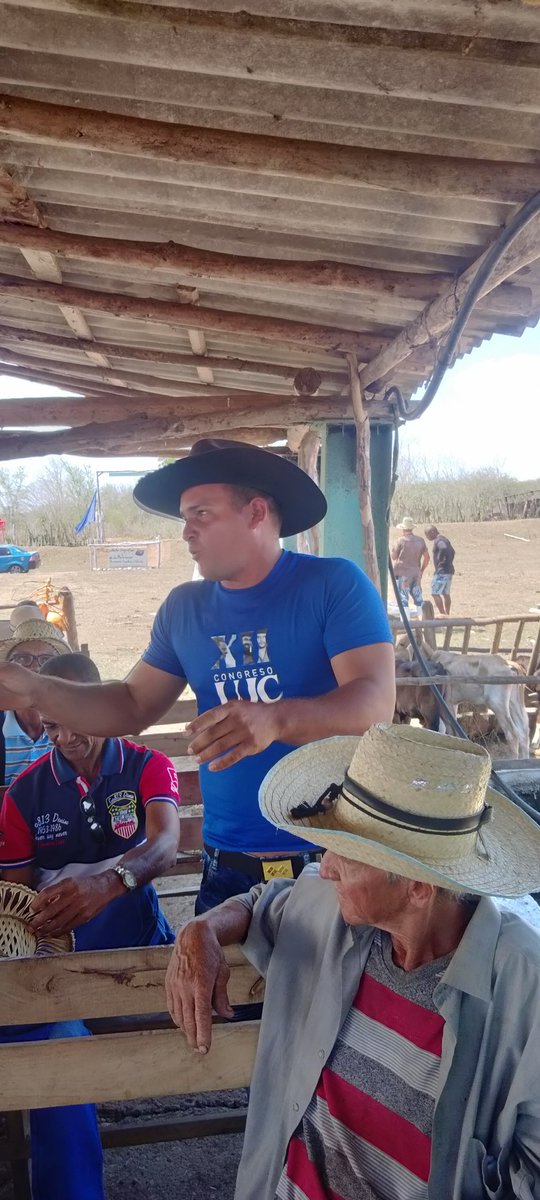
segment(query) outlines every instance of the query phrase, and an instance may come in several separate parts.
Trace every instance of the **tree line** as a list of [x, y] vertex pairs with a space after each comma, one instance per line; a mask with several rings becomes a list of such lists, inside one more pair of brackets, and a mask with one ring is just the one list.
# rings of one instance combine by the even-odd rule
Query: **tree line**
[[[62, 457], [52, 457], [46, 460], [43, 470], [37, 479], [30, 480], [24, 467], [0, 468], [0, 516], [6, 521], [5, 534], [8, 541], [27, 546], [59, 545], [66, 546], [84, 545], [97, 537], [96, 524], [91, 524], [78, 536], [75, 527], [86, 511], [96, 488], [95, 472], [87, 465], [76, 463]], [[394, 526], [407, 514], [420, 524], [491, 520], [498, 501], [506, 495], [540, 488], [540, 480], [519, 481], [495, 466], [468, 472], [458, 468], [433, 468], [426, 462], [405, 454], [400, 459], [391, 510], [391, 521]], [[131, 482], [118, 486], [102, 482], [101, 495], [106, 538], [110, 540], [143, 540], [178, 536], [178, 527], [172, 521], [146, 513], [133, 503]]]
[[[52, 457], [46, 460], [42, 473], [36, 479], [30, 480], [24, 467], [0, 468], [0, 516], [6, 521], [5, 534], [7, 541], [25, 546], [69, 546], [84, 545], [97, 538], [96, 524], [90, 523], [79, 536], [75, 532], [75, 527], [86, 512], [96, 488], [96, 475], [90, 466], [73, 462], [62, 457]], [[135, 505], [132, 498], [133, 480], [118, 487], [102, 481], [100, 488], [106, 538], [110, 540], [146, 540], [158, 537], [173, 537], [178, 535], [178, 526], [172, 521], [146, 513]]]
[[391, 507], [391, 521], [394, 526], [407, 514], [420, 524], [458, 522], [481, 522], [495, 519], [500, 515], [499, 502], [509, 495], [540, 489], [540, 480], [521, 481], [495, 466], [469, 471], [456, 467], [433, 468], [426, 460], [419, 460], [409, 455], [403, 455], [398, 466], [397, 479]]

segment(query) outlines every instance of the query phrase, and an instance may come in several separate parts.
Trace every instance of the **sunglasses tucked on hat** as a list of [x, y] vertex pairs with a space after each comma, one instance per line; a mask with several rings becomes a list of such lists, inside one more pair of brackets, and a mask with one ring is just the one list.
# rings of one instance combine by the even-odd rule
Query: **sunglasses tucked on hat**
[[327, 510], [326, 500], [323, 493], [309, 476], [295, 464], [275, 453], [244, 443], [223, 439], [203, 439], [194, 443], [188, 456], [148, 474], [139, 480], [134, 489], [133, 496], [138, 506], [149, 512], [179, 519], [180, 496], [189, 488], [206, 484], [226, 484], [252, 488], [273, 496], [282, 514], [281, 537], [287, 537], [313, 527], [323, 519]]
[[34, 932], [28, 923], [31, 913], [31, 904], [37, 893], [24, 885], [0, 881], [0, 959], [7, 958], [41, 957], [74, 951], [74, 938], [72, 933], [53, 937]]
[[335, 737], [301, 747], [281, 759], [266, 776], [258, 793], [262, 814], [277, 827], [341, 855], [408, 878], [459, 891], [511, 897], [540, 890], [540, 827], [507, 798], [488, 786], [492, 761], [484, 749], [464, 740], [409, 726], [375, 725], [360, 739], [351, 736]]
[[44, 619], [38, 618], [33, 618], [17, 625], [10, 638], [0, 641], [0, 661], [5, 661], [19, 645], [32, 641], [37, 641], [49, 644], [56, 650], [60, 650], [64, 653], [70, 653], [70, 648], [59, 630]]

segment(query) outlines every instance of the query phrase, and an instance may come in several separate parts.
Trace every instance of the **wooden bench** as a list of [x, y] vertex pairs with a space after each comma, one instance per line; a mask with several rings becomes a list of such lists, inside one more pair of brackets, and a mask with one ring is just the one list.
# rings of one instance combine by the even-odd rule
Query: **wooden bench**
[[[29, 1200], [28, 1168], [29, 1146], [23, 1114], [27, 1109], [92, 1102], [122, 1101], [244, 1088], [249, 1085], [258, 1037], [259, 1018], [226, 1022], [215, 1019], [212, 1048], [206, 1057], [191, 1050], [166, 1013], [164, 978], [171, 952], [171, 947], [79, 953], [48, 959], [11, 960], [0, 963], [0, 1025], [85, 1019], [94, 1032], [94, 1037], [3, 1044], [0, 1049], [2, 1068], [2, 1110], [8, 1114], [8, 1136], [0, 1146], [0, 1161], [12, 1163], [15, 1200]], [[105, 1148], [242, 1131], [245, 1123], [245, 1108], [153, 1120], [102, 1131]], [[229, 997], [241, 1019], [243, 1006], [262, 1003], [264, 982], [246, 961], [239, 946], [226, 950], [231, 970]]]

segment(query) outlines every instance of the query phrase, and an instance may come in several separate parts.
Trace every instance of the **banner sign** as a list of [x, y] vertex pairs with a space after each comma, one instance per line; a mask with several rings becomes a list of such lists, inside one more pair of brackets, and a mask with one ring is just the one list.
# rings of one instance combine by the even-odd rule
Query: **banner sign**
[[108, 565], [109, 569], [124, 569], [145, 568], [148, 566], [147, 555], [147, 548], [142, 546], [133, 545], [131, 546], [123, 546], [111, 547], [108, 551]]

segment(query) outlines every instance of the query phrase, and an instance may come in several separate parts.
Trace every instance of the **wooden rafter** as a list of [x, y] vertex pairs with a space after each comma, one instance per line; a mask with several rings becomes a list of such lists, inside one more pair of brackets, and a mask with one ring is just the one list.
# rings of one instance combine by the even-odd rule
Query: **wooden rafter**
[[[333, 290], [377, 297], [426, 302], [433, 300], [453, 281], [450, 275], [383, 270], [329, 261], [292, 261], [219, 253], [182, 245], [174, 242], [158, 243], [89, 236], [23, 226], [13, 226], [0, 223], [0, 244], [38, 252], [56, 254], [68, 260], [105, 262], [126, 265], [145, 270], [167, 269], [189, 277], [226, 280], [259, 284]], [[528, 316], [531, 310], [532, 294], [529, 287], [501, 284], [490, 296], [485, 306], [490, 312]]]
[[[461, 306], [468, 288], [485, 258], [486, 251], [436, 300], [426, 307], [416, 319], [402, 330], [388, 346], [369, 361], [360, 373], [361, 386], [366, 389], [376, 390], [380, 382], [386, 378], [415, 351], [428, 343], [436, 344], [451, 325]], [[539, 258], [540, 232], [540, 216], [528, 224], [501, 258], [483, 286], [481, 295], [485, 296], [501, 283]]]
[[307, 403], [299, 399], [258, 412], [251, 408], [241, 410], [191, 415], [180, 419], [177, 413], [173, 419], [138, 413], [119, 421], [90, 422], [78, 428], [50, 433], [2, 433], [2, 455], [4, 459], [60, 453], [93, 453], [92, 447], [101, 446], [101, 452], [120, 453], [119, 446], [132, 445], [132, 451], [143, 454], [154, 453], [150, 447], [163, 438], [170, 444], [178, 444], [203, 435], [231, 432], [236, 428], [266, 429], [284, 431], [292, 424], [303, 424], [318, 420], [349, 421], [352, 415], [351, 403], [347, 398], [329, 403], [312, 399]]
[[0, 166], [0, 220], [10, 222], [14, 222], [18, 225], [24, 224], [39, 227], [44, 223], [39, 210], [22, 185], [15, 178], [13, 174]]
[[164, 243], [126, 240], [75, 234], [44, 229], [18, 228], [0, 224], [0, 244], [53, 252], [68, 260], [97, 261], [127, 265], [148, 270], [166, 269], [198, 279], [229, 279], [241, 282], [310, 287], [427, 301], [435, 298], [452, 277], [444, 274], [424, 274], [401, 271], [377, 270], [352, 264], [324, 261], [292, 261], [228, 254], [204, 250], [171, 242]]
[[264, 173], [410, 191], [425, 195], [464, 196], [518, 203], [527, 200], [540, 187], [540, 168], [534, 164], [499, 162], [430, 155], [428, 168], [425, 155], [384, 151], [195, 127], [77, 108], [3, 95], [0, 99], [0, 128], [3, 132], [53, 143], [179, 162], [249, 169]]
[[28, 299], [75, 306], [84, 310], [106, 312], [119, 317], [125, 316], [141, 320], [150, 320], [175, 327], [188, 328], [196, 324], [199, 329], [210, 330], [256, 338], [266, 342], [278, 341], [291, 345], [336, 352], [354, 352], [362, 362], [366, 362], [390, 343], [388, 336], [358, 332], [314, 324], [246, 314], [210, 308], [178, 304], [173, 301], [136, 297], [110, 292], [24, 279], [16, 276], [0, 275], [0, 293], [20, 295]]
[[[0, 344], [41, 345], [79, 351], [97, 349], [109, 358], [184, 366], [208, 366], [213, 369], [226, 370], [237, 373], [272, 375], [278, 378], [291, 380], [298, 371], [298, 365], [289, 366], [278, 363], [221, 355], [184, 353], [161, 349], [98, 341], [87, 341], [11, 325], [0, 325]], [[338, 368], [328, 368], [321, 372], [322, 382], [330, 381], [336, 386], [339, 379], [346, 381], [346, 374]]]
[[[231, 394], [227, 404], [219, 397], [186, 396], [179, 398], [163, 396], [129, 395], [111, 392], [84, 396], [79, 399], [40, 396], [32, 399], [0, 400], [0, 426], [15, 426], [20, 427], [68, 425], [77, 426], [131, 419], [135, 414], [163, 418], [173, 423], [181, 419], [190, 422], [190, 428], [208, 417], [227, 416], [232, 426], [238, 421], [237, 412], [244, 423], [248, 404], [252, 412], [254, 425], [267, 414], [286, 411], [296, 423], [296, 411], [300, 412], [299, 422], [311, 404], [314, 412], [332, 413], [337, 397], [318, 397], [308, 401], [306, 397], [287, 397], [258, 393]], [[343, 413], [348, 407], [347, 396], [339, 400], [337, 411]]]
[[[193, 394], [220, 396], [227, 398], [236, 391], [242, 394], [245, 388], [228, 388], [213, 384], [206, 385], [188, 378], [180, 379], [122, 369], [121, 374], [110, 367], [105, 370], [85, 362], [21, 354], [0, 346], [0, 362], [17, 367], [28, 368], [35, 372], [62, 374], [64, 378], [71, 379], [81, 385], [85, 383], [119, 386], [128, 386], [134, 391], [141, 390], [174, 395], [186, 391]], [[254, 390], [248, 387], [249, 392]]]

